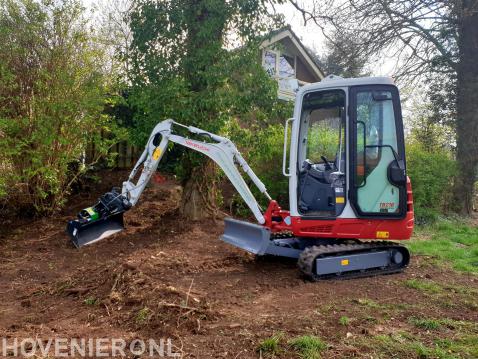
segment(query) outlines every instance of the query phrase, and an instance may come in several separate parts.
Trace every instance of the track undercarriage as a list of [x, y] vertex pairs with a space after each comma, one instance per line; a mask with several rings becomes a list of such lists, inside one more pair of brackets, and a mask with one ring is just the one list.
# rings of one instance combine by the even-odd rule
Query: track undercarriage
[[301, 254], [298, 260], [298, 264], [299, 268], [304, 275], [311, 280], [332, 279], [346, 279], [377, 275], [396, 273], [401, 271], [408, 265], [410, 257], [408, 250], [403, 246], [390, 242], [360, 242], [352, 244], [344, 244], [337, 240], [338, 244], [320, 245], [308, 247]]
[[226, 219], [225, 234], [221, 237], [224, 241], [260, 256], [267, 255], [273, 255], [298, 259], [299, 268], [303, 275], [312, 280], [331, 279], [345, 279], [395, 273], [402, 271], [409, 264], [410, 256], [406, 247], [389, 241], [374, 241], [364, 242], [357, 240], [350, 240], [326, 238], [298, 238], [289, 233], [272, 234], [262, 226], [232, 219]]

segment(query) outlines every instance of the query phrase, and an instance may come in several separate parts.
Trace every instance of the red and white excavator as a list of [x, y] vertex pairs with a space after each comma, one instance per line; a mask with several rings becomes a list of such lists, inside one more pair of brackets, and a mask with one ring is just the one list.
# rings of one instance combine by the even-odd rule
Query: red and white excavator
[[[301, 87], [297, 93], [293, 117], [286, 121], [284, 135], [283, 175], [289, 178], [289, 210], [283, 209], [269, 195], [265, 186], [248, 165], [234, 144], [228, 139], [192, 126], [185, 126], [170, 119], [158, 123], [153, 130], [144, 151], [121, 190], [114, 190], [103, 195], [97, 204], [80, 212], [77, 219], [69, 221], [67, 230], [75, 246], [80, 247], [106, 237], [123, 229], [123, 213], [136, 205], [145, 187], [154, 173], [169, 143], [172, 142], [202, 153], [214, 161], [224, 172], [255, 216], [257, 224], [230, 218], [225, 218], [225, 230], [221, 240], [260, 256], [269, 255], [297, 258], [300, 270], [310, 279], [345, 278], [397, 272], [408, 266], [410, 256], [407, 248], [389, 240], [408, 240], [413, 232], [414, 218], [411, 185], [406, 173], [404, 136], [399, 92], [391, 79], [382, 77], [344, 79], [336, 76], [330, 76], [320, 82]], [[246, 174], [258, 189], [269, 201], [268, 209], [262, 210], [240, 172]], [[191, 139], [174, 132], [179, 126], [190, 132]], [[139, 180], [133, 181], [141, 169]]]

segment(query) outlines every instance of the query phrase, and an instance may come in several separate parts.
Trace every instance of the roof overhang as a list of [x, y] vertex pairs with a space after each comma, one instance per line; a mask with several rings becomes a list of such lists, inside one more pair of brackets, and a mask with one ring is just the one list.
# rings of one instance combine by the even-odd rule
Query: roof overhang
[[322, 71], [304, 46], [300, 40], [291, 29], [288, 27], [275, 33], [269, 37], [264, 40], [261, 45], [261, 48], [265, 48], [269, 47], [275, 43], [279, 42], [285, 38], [289, 38], [297, 49], [299, 53], [301, 58], [311, 72], [315, 75], [321, 80], [325, 77], [324, 73]]

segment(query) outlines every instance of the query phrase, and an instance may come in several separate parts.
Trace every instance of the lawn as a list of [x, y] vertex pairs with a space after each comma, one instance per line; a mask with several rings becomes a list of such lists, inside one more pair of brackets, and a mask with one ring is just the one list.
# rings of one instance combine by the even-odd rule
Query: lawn
[[471, 273], [478, 274], [478, 227], [467, 224], [462, 222], [449, 220], [444, 220], [435, 224], [416, 228], [415, 232], [414, 239], [408, 243], [408, 247], [413, 254], [432, 256], [437, 259], [440, 263], [448, 263], [453, 269]]

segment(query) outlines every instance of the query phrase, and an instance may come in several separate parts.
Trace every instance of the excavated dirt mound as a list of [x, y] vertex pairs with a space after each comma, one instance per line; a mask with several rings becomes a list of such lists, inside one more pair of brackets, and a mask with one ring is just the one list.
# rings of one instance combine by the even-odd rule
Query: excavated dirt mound
[[[329, 346], [321, 355], [325, 358], [359, 357], [370, 358], [369, 350], [357, 339], [403, 331], [418, 333], [421, 329], [410, 325], [409, 317], [428, 317], [472, 321], [478, 321], [478, 303], [471, 296], [457, 294], [456, 288], [478, 288], [476, 278], [437, 267], [425, 257], [413, 257], [411, 265], [403, 274], [354, 280], [311, 283], [301, 278], [293, 261], [266, 258], [257, 259], [218, 240], [223, 228], [222, 221], [190, 222], [181, 217], [177, 210], [181, 190], [173, 181], [153, 185], [144, 193], [140, 204], [125, 215], [126, 230], [110, 238], [78, 250], [70, 244], [64, 231], [67, 220], [73, 217], [80, 208], [93, 204], [98, 196], [112, 185], [121, 183], [124, 173], [106, 173], [104, 182], [88, 195], [73, 197], [67, 211], [56, 217], [29, 221], [11, 221], [0, 236], [0, 338], [41, 338], [60, 337], [77, 338], [170, 338], [183, 357], [200, 358], [259, 358], [257, 348], [261, 340], [281, 331], [288, 338], [304, 335], [319, 335]], [[406, 285], [413, 279], [452, 284], [453, 290], [432, 294]], [[275, 355], [284, 358], [295, 357], [295, 353], [286, 349]], [[350, 323], [340, 322], [341, 317], [350, 318]]]

